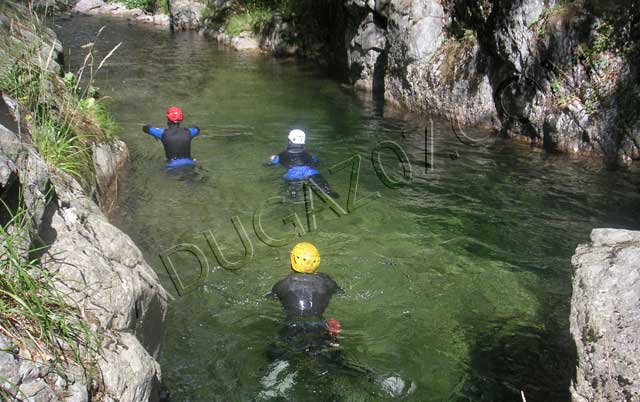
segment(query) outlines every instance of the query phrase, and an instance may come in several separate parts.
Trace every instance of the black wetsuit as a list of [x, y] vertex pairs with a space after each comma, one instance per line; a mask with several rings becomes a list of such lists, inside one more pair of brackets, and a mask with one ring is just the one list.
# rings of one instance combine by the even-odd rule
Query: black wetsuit
[[280, 359], [289, 359], [300, 353], [315, 356], [321, 355], [332, 360], [337, 360], [337, 350], [334, 349], [336, 338], [329, 332], [327, 323], [324, 319], [323, 315], [333, 295], [341, 290], [333, 279], [322, 273], [307, 274], [301, 273], [292, 273], [272, 287], [272, 296], [279, 299], [284, 309], [286, 318], [280, 331], [279, 336], [280, 342], [269, 350], [269, 356], [271, 360]]
[[167, 160], [167, 169], [173, 169], [182, 166], [192, 166], [196, 164], [191, 155], [191, 142], [192, 138], [198, 135], [200, 131], [198, 127], [182, 128], [179, 123], [169, 123], [168, 128], [153, 127], [149, 125], [143, 126], [143, 131], [157, 138], [162, 142]]
[[280, 300], [284, 308], [287, 319], [294, 320], [312, 318], [322, 318], [325, 310], [329, 304], [331, 297], [340, 289], [335, 281], [327, 275], [323, 273], [306, 274], [302, 273], [292, 273], [272, 287], [272, 294]]
[[279, 164], [287, 170], [283, 177], [288, 185], [288, 191], [291, 198], [297, 201], [303, 199], [303, 186], [305, 182], [312, 181], [326, 193], [332, 197], [337, 198], [338, 194], [332, 190], [328, 183], [316, 168], [319, 163], [319, 159], [305, 150], [304, 145], [290, 143], [285, 150], [276, 155], [270, 162], [271, 166]]

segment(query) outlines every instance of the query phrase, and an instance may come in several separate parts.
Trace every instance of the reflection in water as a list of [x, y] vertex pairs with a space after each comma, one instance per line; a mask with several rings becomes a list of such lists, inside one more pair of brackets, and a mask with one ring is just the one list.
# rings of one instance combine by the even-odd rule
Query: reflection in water
[[[173, 287], [157, 253], [179, 243], [193, 243], [205, 250], [213, 267], [204, 286], [172, 302], [161, 360], [164, 382], [175, 401], [254, 401], [271, 384], [290, 400], [393, 401], [385, 389], [404, 380], [413, 390], [400, 399], [408, 401], [517, 401], [521, 389], [532, 400], [568, 402], [567, 389], [574, 363], [568, 328], [571, 271], [570, 258], [577, 244], [586, 241], [592, 227], [640, 228], [639, 179], [636, 171], [608, 172], [591, 163], [531, 150], [524, 146], [492, 138], [484, 147], [468, 147], [459, 142], [446, 123], [434, 119], [434, 149], [425, 149], [425, 131], [430, 121], [359, 97], [327, 79], [312, 66], [220, 49], [196, 34], [160, 32], [152, 28], [103, 19], [75, 18], [59, 27], [72, 66], [78, 66], [83, 56], [79, 46], [91, 41], [100, 25], [108, 25], [97, 45], [101, 56], [122, 40], [123, 44], [98, 77], [98, 85], [106, 96], [131, 152], [131, 165], [114, 221], [135, 239], [167, 288]], [[320, 248], [324, 268], [346, 291], [344, 296], [333, 301], [327, 313], [342, 322], [341, 351], [349, 362], [383, 376], [379, 382], [343, 375], [331, 376], [308, 366], [303, 370], [267, 360], [267, 349], [278, 338], [280, 307], [264, 298], [273, 284], [288, 274], [288, 250], [295, 237], [284, 247], [269, 247], [249, 232], [256, 256], [244, 267], [233, 272], [217, 267], [202, 233], [211, 229], [228, 259], [239, 259], [244, 252], [230, 219], [236, 215], [250, 232], [254, 210], [281, 191], [281, 171], [261, 167], [274, 150], [281, 148], [289, 130], [295, 126], [308, 132], [307, 148], [322, 159], [321, 171], [358, 153], [362, 158], [357, 197], [381, 194], [362, 207], [339, 217], [328, 208], [316, 214], [318, 228], [302, 237]], [[165, 108], [177, 104], [185, 110], [185, 125], [198, 125], [203, 131], [193, 145], [193, 155], [204, 167], [195, 181], [166, 175], [162, 147], [141, 132], [142, 124], [162, 124]], [[396, 190], [385, 187], [371, 165], [371, 151], [382, 140], [396, 141], [406, 153], [412, 166], [413, 182]], [[294, 230], [281, 220], [296, 211], [307, 225], [304, 205], [270, 205], [262, 219], [271, 237], [284, 238]], [[325, 177], [339, 194], [348, 194], [351, 170], [347, 168]], [[185, 256], [176, 258], [176, 266], [185, 282], [198, 276], [199, 265]], [[381, 161], [395, 178], [403, 173], [392, 153], [383, 152]], [[346, 195], [338, 200], [346, 207]]]

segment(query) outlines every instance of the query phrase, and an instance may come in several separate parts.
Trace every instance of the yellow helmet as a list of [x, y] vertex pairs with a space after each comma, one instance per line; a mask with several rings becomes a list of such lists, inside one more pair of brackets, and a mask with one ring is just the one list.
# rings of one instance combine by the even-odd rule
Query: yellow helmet
[[310, 243], [306, 242], [302, 242], [295, 245], [290, 254], [291, 265], [294, 271], [305, 273], [313, 273], [318, 267], [320, 263], [320, 256], [316, 247]]

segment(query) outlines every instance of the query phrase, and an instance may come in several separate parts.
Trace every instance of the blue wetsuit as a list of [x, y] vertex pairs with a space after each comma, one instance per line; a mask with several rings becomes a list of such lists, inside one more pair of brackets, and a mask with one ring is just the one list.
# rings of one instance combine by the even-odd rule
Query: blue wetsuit
[[283, 177], [288, 185], [288, 190], [291, 198], [295, 201], [301, 200], [303, 195], [302, 191], [304, 182], [311, 180], [317, 185], [326, 193], [335, 198], [339, 196], [330, 187], [328, 183], [316, 168], [319, 163], [319, 159], [305, 150], [303, 145], [292, 144], [290, 143], [285, 151], [283, 151], [271, 158], [269, 165], [274, 166], [279, 164], [287, 169]]
[[315, 169], [319, 162], [318, 158], [304, 150], [304, 146], [302, 145], [289, 144], [286, 150], [273, 157], [270, 162], [271, 165], [277, 165], [279, 164], [286, 168], [287, 170], [283, 177], [286, 181], [297, 180], [305, 180], [312, 176], [321, 173]]
[[196, 164], [195, 160], [191, 157], [190, 150], [192, 138], [198, 135], [200, 131], [198, 127], [182, 128], [179, 123], [170, 123], [167, 128], [154, 127], [147, 125], [143, 127], [143, 131], [162, 141], [167, 161], [167, 169], [174, 169], [183, 166], [193, 166]]

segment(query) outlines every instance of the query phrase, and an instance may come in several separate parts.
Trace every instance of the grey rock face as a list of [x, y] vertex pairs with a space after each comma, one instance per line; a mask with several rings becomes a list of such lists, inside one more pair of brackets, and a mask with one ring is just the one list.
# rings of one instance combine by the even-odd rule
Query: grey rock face
[[[62, 71], [60, 64], [62, 53], [62, 46], [51, 29], [46, 28], [39, 32], [35, 33], [33, 27], [23, 23], [11, 19], [6, 16], [0, 16], [0, 34], [8, 38], [19, 47], [22, 44], [27, 44], [31, 47], [39, 50], [34, 55], [31, 61], [38, 66], [53, 73], [58, 74]], [[16, 3], [8, 3], [7, 8], [12, 9], [16, 12], [22, 14], [30, 12], [27, 8], [20, 4]], [[0, 65], [0, 72], [9, 66], [3, 64], [8, 62], [5, 58]], [[8, 57], [9, 63], [12, 57]], [[0, 57], [2, 55], [0, 50]]]
[[96, 144], [93, 148], [93, 162], [96, 175], [96, 180], [97, 190], [104, 205], [110, 202], [110, 195], [117, 191], [117, 184], [118, 172], [122, 170], [127, 164], [129, 159], [128, 150], [125, 143], [119, 140], [112, 143], [106, 143]]
[[354, 37], [349, 41], [347, 59], [350, 69], [349, 73], [351, 82], [358, 88], [373, 90], [376, 79], [379, 85], [381, 80], [384, 80], [384, 70], [386, 62], [384, 52], [387, 44], [386, 31], [375, 22], [373, 12], [368, 12], [358, 26]]
[[18, 401], [33, 401], [52, 402], [56, 401], [67, 402], [89, 402], [89, 396], [86, 382], [81, 371], [77, 366], [66, 366], [65, 378], [60, 377], [57, 373], [52, 371], [49, 363], [44, 362], [41, 358], [19, 353], [20, 349], [0, 334], [0, 373], [4, 390]]
[[295, 56], [299, 49], [297, 43], [298, 33], [294, 24], [294, 21], [285, 21], [280, 15], [275, 15], [269, 22], [260, 36], [259, 42], [259, 47], [264, 50], [271, 52], [276, 57], [282, 57]]
[[[97, 363], [103, 374], [105, 386], [105, 400], [138, 402], [157, 399], [157, 391], [160, 375], [160, 368], [154, 359], [159, 353], [161, 334], [169, 296], [160, 284], [154, 271], [144, 260], [142, 254], [129, 237], [110, 224], [102, 213], [73, 178], [48, 168], [31, 146], [21, 141], [16, 134], [0, 125], [0, 159], [19, 183], [26, 208], [33, 217], [40, 239], [48, 248], [42, 259], [42, 266], [53, 273], [56, 286], [75, 301], [87, 317], [91, 328], [112, 341], [114, 345], [105, 347], [105, 354], [99, 357]], [[59, 382], [64, 385], [59, 389], [45, 381], [37, 369], [25, 369], [24, 362], [5, 352], [0, 352], [1, 375], [15, 382], [23, 392], [38, 401], [57, 401], [59, 395], [66, 393], [65, 401], [86, 400], [88, 384]], [[106, 155], [108, 147], [124, 147], [118, 143], [102, 149], [104, 154], [97, 159], [112, 160], [116, 157]], [[106, 173], [103, 179], [109, 181]], [[29, 377], [26, 373], [35, 373]]]
[[121, 333], [115, 342], [107, 346], [104, 350], [104, 359], [100, 360], [99, 365], [106, 389], [110, 392], [104, 397], [104, 402], [141, 401], [157, 401], [159, 397], [160, 375], [160, 366], [147, 352], [134, 335], [126, 333]]
[[106, 3], [102, 0], [79, 0], [75, 5], [73, 9], [74, 12], [85, 14], [89, 14], [98, 13], [99, 10], [106, 7]]
[[205, 4], [194, 0], [171, 0], [170, 5], [171, 25], [174, 30], [199, 30], [202, 25], [202, 12], [205, 8]]
[[609, 229], [594, 229], [591, 234], [591, 244], [578, 246], [572, 261], [574, 267], [573, 290], [570, 321], [571, 331], [577, 347], [578, 361], [576, 380], [571, 389], [573, 402], [610, 401], [620, 401], [635, 402], [640, 401], [640, 377], [638, 373], [640, 360], [640, 232]]
[[347, 54], [350, 81], [358, 88], [382, 92], [388, 101], [416, 110], [448, 116], [455, 116], [460, 124], [476, 124], [495, 127], [499, 123], [493, 99], [493, 90], [490, 80], [487, 57], [473, 37], [460, 41], [448, 40], [445, 30], [447, 16], [441, 2], [430, 1], [389, 0], [366, 3], [354, 1], [345, 2], [350, 15], [346, 34], [348, 43]]
[[120, 4], [115, 2], [106, 2], [103, 0], [78, 0], [72, 9], [73, 12], [81, 14], [92, 15], [109, 15], [119, 17], [123, 17], [136, 20], [136, 21], [150, 23], [162, 27], [169, 27], [171, 22], [169, 16], [162, 14], [153, 15], [141, 9], [135, 8], [131, 9], [127, 8], [124, 4]]
[[639, 69], [617, 52], [600, 50], [594, 63], [594, 55], [584, 56], [583, 49], [595, 40], [610, 40], [600, 27], [617, 23], [592, 13], [590, 2], [572, 4], [558, 3], [554, 0], [482, 1], [460, 0], [431, 1], [393, 0], [344, 0], [343, 5], [347, 16], [344, 31], [347, 64], [346, 75], [355, 87], [384, 93], [385, 99], [415, 111], [444, 116], [462, 125], [481, 125], [501, 130], [503, 134], [530, 142], [549, 149], [577, 154], [601, 154], [609, 160], [625, 162], [640, 158], [640, 119], [631, 117], [640, 101]]

